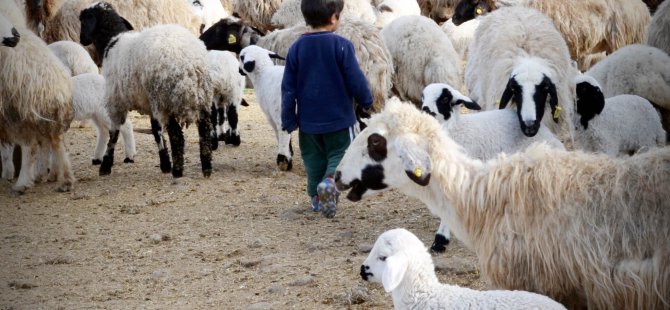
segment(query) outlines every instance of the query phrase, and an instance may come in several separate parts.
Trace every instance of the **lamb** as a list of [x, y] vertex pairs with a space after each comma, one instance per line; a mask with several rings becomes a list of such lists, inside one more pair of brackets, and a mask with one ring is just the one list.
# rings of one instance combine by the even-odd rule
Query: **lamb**
[[[386, 99], [388, 99], [392, 86], [392, 78], [394, 71], [393, 61], [390, 53], [381, 37], [377, 28], [370, 24], [355, 19], [347, 18], [341, 18], [339, 28], [334, 32], [349, 40], [353, 43], [359, 65], [368, 80], [369, 85], [373, 96], [373, 103], [372, 112], [380, 111]], [[301, 34], [307, 32], [309, 28], [304, 25], [299, 25], [286, 29], [276, 30], [262, 37], [258, 42], [258, 46], [275, 52], [281, 55], [286, 55], [291, 44], [299, 38]]]
[[248, 46], [241, 51], [240, 56], [240, 71], [250, 78], [254, 86], [259, 104], [274, 131], [278, 146], [276, 163], [281, 171], [290, 171], [292, 168], [292, 161], [293, 151], [291, 143], [291, 135], [282, 128], [281, 113], [281, 83], [283, 78], [284, 66], [273, 65], [272, 59], [285, 59], [275, 53], [262, 48], [258, 46]]
[[[81, 121], [91, 119], [95, 125], [97, 140], [92, 163], [94, 165], [101, 165], [109, 136], [109, 130], [111, 127], [111, 121], [106, 110], [104, 98], [105, 86], [105, 81], [102, 75], [95, 73], [84, 73], [71, 78], [72, 82], [72, 92], [74, 112], [74, 119]], [[124, 163], [133, 163], [136, 153], [136, 147], [131, 120], [127, 118], [119, 129], [124, 141], [125, 149], [125, 156]]]
[[96, 74], [99, 73], [99, 69], [84, 47], [77, 43], [72, 41], [58, 41], [48, 45], [48, 47], [51, 51], [68, 69], [70, 76], [74, 76], [85, 73], [92, 73]]
[[588, 55], [603, 52], [611, 53], [626, 45], [644, 42], [648, 23], [650, 18], [649, 11], [642, 1], [619, 0], [588, 0], [571, 2], [538, 0], [461, 0], [457, 6], [452, 21], [457, 25], [468, 20], [499, 8], [514, 6], [523, 6], [533, 8], [547, 15], [552, 21], [567, 43], [572, 59], [577, 59], [580, 70], [587, 70]]
[[375, 192], [397, 188], [431, 206], [438, 206], [445, 200], [447, 208], [431, 210], [447, 221], [455, 236], [476, 253], [480, 265], [482, 278], [493, 287], [504, 289], [517, 289], [544, 294], [570, 308], [613, 309], [626, 308], [657, 309], [670, 307], [670, 210], [667, 189], [670, 184], [670, 148], [657, 148], [631, 157], [613, 158], [603, 155], [562, 151], [537, 144], [520, 153], [483, 162], [471, 158], [449, 137], [433, 117], [397, 100], [388, 100], [383, 113], [372, 115], [367, 127], [353, 141], [337, 169], [335, 177], [340, 190], [351, 189], [346, 198], [356, 201]]
[[273, 29], [271, 21], [272, 17], [279, 8], [283, 0], [233, 0], [233, 11], [238, 14], [240, 18], [251, 23], [251, 26], [260, 30], [265, 33]]
[[[423, 91], [423, 111], [435, 117], [442, 125], [447, 134], [459, 145], [463, 147], [463, 151], [468, 155], [479, 160], [486, 160], [494, 158], [500, 153], [512, 154], [524, 150], [533, 143], [544, 142], [557, 149], [565, 150], [563, 145], [546, 127], [541, 125], [537, 135], [533, 137], [526, 137], [517, 129], [518, 121], [516, 114], [509, 109], [495, 110], [463, 115], [459, 113], [461, 104], [470, 109], [479, 110], [480, 106], [470, 98], [463, 95], [451, 86], [446, 84], [437, 83], [428, 85]], [[450, 241], [450, 235], [447, 223], [442, 221], [436, 234], [434, 243], [431, 248], [434, 252], [443, 252]], [[428, 207], [432, 210], [437, 207]]]
[[226, 10], [223, 6], [222, 2], [218, 0], [188, 0], [192, 7], [194, 14], [201, 19], [200, 34], [220, 20], [227, 17], [231, 16], [231, 12]]
[[[126, 121], [128, 110], [137, 110], [141, 113], [151, 115], [152, 132], [159, 148], [160, 166], [163, 173], [172, 172], [173, 177], [178, 178], [183, 176], [184, 153], [184, 139], [182, 127], [197, 121], [199, 137], [201, 167], [204, 176], [209, 177], [212, 171], [210, 134], [212, 130], [210, 120], [210, 103], [213, 96], [212, 85], [207, 66], [207, 52], [203, 43], [189, 31], [179, 25], [161, 25], [152, 27], [139, 32], [128, 32], [133, 29], [129, 22], [120, 16], [108, 2], [97, 2], [81, 12], [81, 43], [85, 45], [94, 44], [99, 55], [103, 55], [103, 75], [105, 79], [105, 101], [111, 122], [110, 139], [99, 171], [100, 175], [110, 175], [113, 162], [114, 150], [119, 134], [119, 127]], [[162, 132], [166, 126], [172, 148], [173, 166], [170, 162], [168, 151]]]
[[580, 126], [576, 127], [575, 142], [581, 149], [594, 152], [602, 152], [611, 156], [629, 155], [643, 149], [659, 146], [664, 146], [666, 142], [666, 132], [663, 130], [659, 115], [650, 102], [643, 98], [635, 95], [620, 95], [604, 99], [598, 83], [592, 77], [584, 75], [576, 79], [576, 90], [577, 96], [575, 117], [579, 117]]
[[63, 137], [69, 126], [73, 116], [71, 83], [65, 68], [49, 50], [44, 42], [24, 26], [15, 23], [16, 29], [21, 36], [20, 41], [16, 41], [15, 47], [0, 46], [0, 84], [2, 88], [0, 95], [0, 142], [21, 145], [22, 157], [19, 177], [11, 190], [21, 194], [34, 185], [34, 171], [38, 149], [50, 149], [54, 156], [51, 162], [49, 180], [59, 180], [58, 191], [70, 191], [75, 181], [68, 156], [64, 146]]
[[643, 45], [632, 45], [621, 48], [590, 69], [584, 74], [594, 78], [599, 83], [606, 98], [624, 94], [638, 95], [650, 101], [660, 112], [664, 129], [668, 132], [670, 128], [670, 55], [654, 47]]
[[382, 28], [390, 23], [395, 19], [402, 16], [411, 15], [421, 15], [421, 10], [418, 3], [414, 0], [383, 0], [377, 7], [378, 12], [376, 19], [375, 25]]
[[[297, 25], [301, 25], [305, 23], [301, 10], [301, 0], [284, 0], [276, 11], [272, 16], [271, 21], [272, 28], [289, 28]], [[340, 15], [341, 18], [347, 17], [350, 18], [355, 18], [368, 23], [373, 24], [376, 22], [376, 16], [372, 6], [369, 0], [346, 0], [344, 4], [343, 10]], [[408, 0], [400, 0], [403, 1], [410, 1]]]
[[[564, 40], [548, 18], [536, 10], [523, 7], [508, 7], [493, 11], [482, 19], [471, 44], [465, 71], [465, 83], [471, 99], [483, 103], [483, 110], [497, 109], [496, 102], [500, 101], [500, 108], [504, 108], [511, 102], [515, 103], [521, 129], [526, 136], [531, 137], [537, 133], [541, 122], [557, 135], [563, 143], [571, 142], [573, 133], [572, 118], [574, 102], [574, 80], [577, 70], [571, 66], [570, 55]], [[547, 100], [551, 113], [550, 117], [543, 118]]]
[[392, 80], [394, 89], [401, 99], [411, 101], [420, 107], [422, 90], [428, 84], [441, 82], [460, 87], [461, 79], [460, 58], [452, 45], [451, 41], [435, 22], [424, 16], [404, 16], [396, 19], [381, 30], [380, 34], [391, 54], [396, 72]]
[[413, 234], [405, 229], [393, 229], [382, 233], [376, 241], [370, 253], [361, 266], [360, 275], [366, 281], [382, 283], [385, 291], [392, 293], [394, 309], [535, 309], [565, 309], [564, 306], [549, 298], [538, 294], [522, 291], [506, 291], [502, 290], [484, 291], [479, 291], [454, 285], [440, 283], [435, 273], [432, 258], [422, 242]]
[[649, 24], [647, 32], [647, 39], [646, 44], [663, 50], [666, 54], [670, 55], [670, 2], [664, 2], [659, 6], [656, 14], [654, 14]]
[[209, 72], [213, 85], [214, 96], [212, 102], [212, 123], [215, 127], [211, 138], [236, 146], [240, 146], [240, 135], [238, 127], [238, 113], [240, 106], [244, 100], [242, 97], [246, 81], [244, 77], [239, 74], [240, 63], [232, 52], [212, 50], [208, 51], [207, 58]]

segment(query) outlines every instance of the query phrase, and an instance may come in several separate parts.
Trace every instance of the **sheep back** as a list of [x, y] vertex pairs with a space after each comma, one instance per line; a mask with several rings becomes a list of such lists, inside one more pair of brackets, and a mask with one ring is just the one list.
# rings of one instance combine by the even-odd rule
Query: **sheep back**
[[647, 45], [653, 46], [662, 50], [670, 55], [670, 1], [665, 1], [658, 6], [657, 11], [649, 23], [647, 35]]
[[85, 73], [99, 73], [99, 70], [97, 66], [91, 58], [89, 54], [84, 47], [77, 43], [72, 41], [58, 41], [48, 45], [48, 47], [51, 51], [68, 69], [71, 76], [74, 76]]
[[[305, 23], [305, 21], [300, 8], [301, 0], [284, 0], [277, 10], [272, 16], [271, 21], [271, 26], [279, 28], [286, 28]], [[372, 6], [369, 0], [348, 0], [344, 2], [344, 6], [340, 16], [341, 18], [348, 17], [357, 18], [370, 23], [374, 23], [376, 20], [375, 14]]]
[[213, 87], [213, 92], [215, 97], [225, 97], [226, 100], [225, 105], [234, 104], [239, 104], [242, 99], [245, 82], [245, 78], [239, 74], [239, 62], [234, 53], [226, 51], [209, 50], [207, 54], [207, 61], [210, 75]]
[[244, 20], [250, 23], [252, 26], [265, 32], [269, 31], [273, 29], [271, 19], [280, 6], [283, 1], [281, 0], [233, 0], [233, 11], [238, 14]]

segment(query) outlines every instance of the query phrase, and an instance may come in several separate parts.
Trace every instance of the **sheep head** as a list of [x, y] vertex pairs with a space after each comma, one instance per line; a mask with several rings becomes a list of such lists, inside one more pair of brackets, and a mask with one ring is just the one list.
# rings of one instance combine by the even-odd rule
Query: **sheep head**
[[600, 114], [604, 108], [605, 104], [605, 99], [598, 82], [592, 77], [585, 75], [580, 75], [575, 79], [576, 97], [576, 111], [580, 118], [580, 122], [584, 129], [588, 129], [588, 122], [593, 119], [596, 115]]
[[271, 66], [275, 66], [271, 59], [278, 59], [285, 60], [284, 58], [275, 53], [271, 51], [267, 50], [255, 45], [251, 45], [241, 50], [239, 58], [240, 58], [240, 66], [239, 70], [240, 74], [245, 75], [253, 73], [256, 71], [256, 68], [262, 68]]
[[222, 19], [204, 31], [200, 37], [200, 38], [205, 44], [207, 50], [224, 50], [233, 52], [239, 54], [241, 50], [245, 47], [256, 44], [256, 43], [262, 35], [261, 31], [246, 24], [241, 19], [234, 17], [228, 17], [223, 19]]
[[481, 15], [483, 15], [491, 11], [496, 9], [495, 1], [489, 0], [461, 0], [456, 6], [454, 13], [452, 17], [452, 22], [457, 26], [469, 20], [471, 20]]
[[104, 52], [114, 37], [123, 32], [129, 31], [134, 29], [130, 23], [116, 12], [112, 5], [106, 2], [95, 2], [88, 7], [81, 11], [79, 18], [81, 23], [80, 43], [85, 46], [94, 44], [99, 57], [104, 58]]
[[0, 13], [0, 38], [2, 46], [11, 47], [15, 47], [19, 42], [20, 38], [20, 34], [14, 26], [9, 20], [5, 18], [5, 16]]
[[360, 273], [363, 280], [382, 284], [386, 292], [390, 292], [394, 290], [402, 283], [406, 273], [413, 261], [420, 260], [427, 261], [432, 266], [432, 260], [424, 244], [413, 234], [405, 229], [393, 229], [385, 232], [378, 237], [370, 253], [361, 266]]
[[468, 97], [463, 95], [457, 90], [447, 84], [437, 83], [426, 86], [422, 92], [422, 111], [423, 111], [433, 116], [441, 123], [445, 123], [451, 120], [455, 120], [458, 116], [458, 105], [462, 104], [467, 108], [473, 110], [481, 110], [481, 107], [473, 100]]
[[522, 58], [513, 70], [500, 100], [500, 109], [504, 109], [510, 101], [515, 103], [522, 133], [529, 137], [535, 136], [539, 130], [542, 119], [544, 115], [547, 99], [551, 109], [553, 120], [558, 123], [560, 109], [558, 102], [556, 87], [551, 78], [553, 74], [544, 60], [537, 58]]
[[386, 102], [384, 110], [380, 113], [372, 116], [368, 122], [367, 126], [354, 140], [345, 153], [336, 171], [335, 180], [339, 189], [344, 190], [351, 189], [347, 197], [350, 201], [359, 201], [365, 196], [389, 189], [410, 186], [427, 186], [430, 181], [432, 166], [428, 151], [429, 147], [429, 137], [442, 132], [439, 124], [433, 117], [416, 109], [413, 105], [406, 103], [401, 103], [399, 99], [393, 98]]

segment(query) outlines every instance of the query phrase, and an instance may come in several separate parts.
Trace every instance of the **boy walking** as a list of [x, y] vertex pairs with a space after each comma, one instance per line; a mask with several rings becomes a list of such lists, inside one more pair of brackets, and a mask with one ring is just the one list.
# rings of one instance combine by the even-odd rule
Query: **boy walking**
[[366, 79], [358, 65], [352, 43], [346, 39], [333, 33], [339, 25], [339, 17], [344, 5], [343, 0], [301, 0], [301, 10], [306, 22], [312, 29], [304, 34], [289, 48], [282, 84], [282, 127], [290, 133], [299, 127], [299, 144], [308, 179], [307, 192], [311, 199], [312, 211], [322, 211], [327, 218], [335, 216], [339, 193], [335, 186], [333, 175], [337, 166], [354, 137], [353, 127], [356, 122], [352, 98], [356, 100], [364, 109], [372, 107], [372, 96]]

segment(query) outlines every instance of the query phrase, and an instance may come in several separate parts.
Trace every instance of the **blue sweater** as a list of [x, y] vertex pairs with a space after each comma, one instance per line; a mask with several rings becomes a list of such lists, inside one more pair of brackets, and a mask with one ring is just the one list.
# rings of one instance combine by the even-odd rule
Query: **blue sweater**
[[282, 93], [282, 128], [290, 132], [299, 127], [302, 132], [312, 134], [330, 133], [347, 128], [355, 124], [356, 120], [354, 112], [352, 98], [356, 100], [363, 108], [370, 108], [372, 104], [372, 97], [366, 78], [358, 65], [352, 43], [346, 39], [331, 32], [304, 33], [289, 49], [285, 66], [281, 89]]

